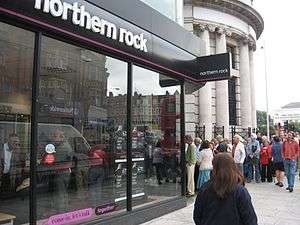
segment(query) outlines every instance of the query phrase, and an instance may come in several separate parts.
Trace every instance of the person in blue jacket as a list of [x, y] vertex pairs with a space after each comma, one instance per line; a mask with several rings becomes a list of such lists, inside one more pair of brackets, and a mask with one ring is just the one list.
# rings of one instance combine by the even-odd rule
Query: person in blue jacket
[[236, 166], [233, 159], [229, 153], [221, 153], [216, 155], [213, 161], [213, 169], [210, 181], [205, 184], [200, 190], [195, 201], [193, 218], [196, 225], [257, 225], [257, 217], [254, 208], [252, 204], [250, 195], [244, 185], [244, 178]]

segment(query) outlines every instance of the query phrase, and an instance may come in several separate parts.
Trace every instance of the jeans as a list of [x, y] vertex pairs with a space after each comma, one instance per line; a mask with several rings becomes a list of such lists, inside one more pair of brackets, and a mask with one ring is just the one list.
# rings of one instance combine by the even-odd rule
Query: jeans
[[248, 161], [245, 161], [244, 166], [244, 176], [249, 183], [252, 179], [253, 167], [250, 161], [246, 160]]
[[243, 163], [236, 163], [237, 168], [238, 168], [242, 175], [244, 175], [244, 172]]
[[255, 180], [256, 182], [260, 182], [261, 177], [260, 176], [260, 160], [256, 158], [257, 159], [252, 159], [250, 163], [251, 164], [250, 177], [251, 179], [250, 180], [254, 179], [253, 178], [253, 168], [254, 166], [255, 174]]
[[285, 172], [288, 182], [288, 187], [290, 188], [294, 188], [294, 183], [296, 172], [296, 161], [294, 160], [284, 160], [284, 164]]

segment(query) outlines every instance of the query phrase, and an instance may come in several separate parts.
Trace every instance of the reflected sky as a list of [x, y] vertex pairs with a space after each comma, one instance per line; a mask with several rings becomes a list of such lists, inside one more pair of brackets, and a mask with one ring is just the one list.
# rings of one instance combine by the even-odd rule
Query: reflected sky
[[107, 71], [109, 75], [107, 83], [107, 96], [111, 91], [115, 97], [116, 94], [117, 95], [122, 94], [122, 95], [127, 93], [127, 63], [124, 62], [110, 57], [107, 57], [106, 64]]
[[[160, 77], [159, 73], [154, 72], [150, 70], [145, 69], [138, 66], [133, 66], [133, 92], [137, 92], [138, 94], [147, 95], [164, 95], [167, 90], [170, 94], [174, 94], [176, 90], [180, 93], [180, 86], [164, 87], [164, 88], [160, 86], [159, 81]], [[111, 91], [114, 96], [121, 94], [127, 94], [127, 63], [107, 56], [106, 67], [109, 74], [108, 81], [108, 85], [107, 96]]]
[[140, 0], [155, 9], [169, 18], [173, 20], [175, 20], [176, 14], [176, 1], [174, 0]]
[[143, 95], [152, 95], [150, 94], [157, 95], [162, 95], [166, 93], [167, 90], [172, 96], [174, 94], [177, 89], [178, 93], [180, 90], [180, 86], [165, 87], [163, 88], [160, 86], [159, 81], [160, 78], [159, 73], [154, 72], [134, 65], [133, 70], [133, 91]]

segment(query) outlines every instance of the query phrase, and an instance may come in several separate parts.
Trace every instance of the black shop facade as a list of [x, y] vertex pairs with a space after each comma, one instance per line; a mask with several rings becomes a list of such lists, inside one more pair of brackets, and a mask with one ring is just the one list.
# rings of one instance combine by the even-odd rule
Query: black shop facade
[[87, 0], [0, 0], [0, 7], [0, 170], [0, 224], [45, 224], [49, 225], [74, 224], [138, 224], [186, 206], [185, 192], [184, 131], [184, 95], [186, 82], [195, 83], [204, 82], [208, 71], [200, 71], [201, 40], [138, 0], [109, 1]]

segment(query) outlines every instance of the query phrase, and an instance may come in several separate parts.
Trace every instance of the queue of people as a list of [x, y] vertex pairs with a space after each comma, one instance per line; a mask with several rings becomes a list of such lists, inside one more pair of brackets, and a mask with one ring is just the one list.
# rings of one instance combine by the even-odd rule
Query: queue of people
[[293, 132], [290, 132], [285, 135], [283, 139], [275, 135], [270, 142], [266, 136], [262, 136], [252, 133], [248, 140], [244, 140], [240, 135], [234, 135], [232, 146], [227, 139], [224, 139], [220, 136], [210, 141], [206, 140], [202, 142], [200, 138], [195, 138], [194, 143], [191, 136], [187, 135], [186, 138], [186, 142], [189, 146], [186, 152], [187, 174], [187, 196], [194, 196], [194, 190], [200, 190], [203, 185], [209, 180], [213, 169], [212, 162], [215, 156], [221, 153], [228, 153], [233, 159], [238, 171], [242, 174], [245, 179], [245, 182], [249, 183], [253, 181], [257, 183], [269, 182], [270, 183], [274, 181], [274, 176], [276, 180], [275, 184], [280, 187], [284, 187], [284, 176], [287, 176], [287, 185], [286, 190], [293, 193], [297, 166], [297, 161], [300, 155], [299, 146], [299, 141]]
[[225, 141], [219, 138], [212, 141], [203, 141], [197, 154], [196, 162], [199, 166], [198, 185], [198, 194], [195, 202], [193, 218], [196, 225], [205, 224], [213, 225], [224, 224], [236, 225], [240, 224], [257, 225], [257, 216], [251, 201], [251, 197], [245, 187], [245, 181], [250, 182], [254, 179], [256, 183], [265, 182], [273, 182], [273, 174], [276, 178], [275, 186], [284, 187], [284, 173], [288, 184], [286, 190], [293, 193], [296, 173], [297, 162], [300, 154], [299, 147], [299, 143], [293, 132], [288, 132], [283, 139], [275, 135], [270, 143], [266, 136], [260, 137], [253, 133], [246, 143], [241, 136], [235, 135], [233, 139], [233, 144], [231, 148], [225, 145]]

